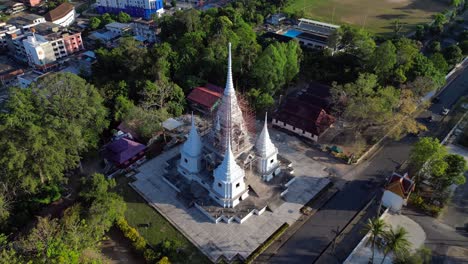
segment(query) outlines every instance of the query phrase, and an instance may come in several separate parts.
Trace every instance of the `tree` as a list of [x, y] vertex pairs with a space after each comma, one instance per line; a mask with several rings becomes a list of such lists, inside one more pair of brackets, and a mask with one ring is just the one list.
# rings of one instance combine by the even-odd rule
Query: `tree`
[[115, 22], [115, 21], [109, 13], [105, 13], [101, 16], [101, 20], [103, 24], [103, 25], [100, 26], [108, 25], [107, 24]]
[[127, 23], [131, 21], [132, 19], [130, 15], [126, 13], [121, 11], [117, 16], [117, 21], [121, 23]]
[[9, 201], [7, 197], [3, 191], [0, 191], [0, 230], [8, 219], [10, 215], [11, 201]]
[[383, 264], [385, 260], [389, 253], [392, 253], [396, 255], [402, 254], [406, 254], [411, 246], [411, 242], [408, 241], [408, 232], [404, 228], [399, 226], [396, 230], [392, 229], [388, 230], [384, 235], [384, 246], [383, 250], [384, 254], [381, 264]]
[[97, 17], [91, 17], [89, 21], [90, 25], [90, 28], [93, 30], [95, 30], [99, 28], [102, 23], [102, 21]]
[[368, 61], [373, 53], [376, 46], [375, 42], [372, 38], [369, 32], [368, 32], [363, 29], [359, 28], [359, 29], [346, 26], [341, 26], [338, 32], [341, 45], [343, 45], [345, 50], [349, 53], [354, 55], [358, 58], [364, 62]]
[[444, 74], [448, 73], [448, 71], [449, 67], [447, 62], [444, 57], [441, 53], [434, 53], [430, 58], [435, 68], [438, 69], [439, 72]]
[[364, 232], [370, 234], [369, 241], [368, 239], [367, 244], [371, 244], [372, 255], [371, 258], [370, 263], [374, 263], [375, 250], [376, 244], [377, 239], [381, 237], [385, 232], [385, 230], [387, 227], [386, 223], [381, 219], [379, 218], [375, 218], [371, 219], [368, 219], [368, 221], [364, 227]]
[[455, 65], [462, 60], [463, 56], [462, 50], [456, 45], [454, 45], [447, 47], [444, 51], [444, 56], [450, 66], [454, 66]]
[[459, 43], [459, 46], [461, 50], [463, 55], [466, 56], [468, 55], [468, 40], [464, 40], [466, 41], [461, 41], [463, 42]]
[[376, 48], [372, 56], [371, 62], [371, 66], [374, 72], [378, 75], [380, 79], [385, 80], [389, 77], [389, 75], [392, 71], [397, 61], [396, 52], [396, 48], [394, 44], [390, 41], [386, 41]]
[[440, 162], [440, 166], [444, 166], [439, 170], [443, 170], [443, 172], [437, 174], [433, 174], [430, 179], [432, 184], [438, 191], [442, 192], [452, 184], [461, 185], [465, 183], [466, 181], [464, 174], [466, 170], [466, 161], [462, 156], [454, 154], [450, 154], [445, 156], [443, 162]]
[[366, 73], [360, 74], [358, 78], [355, 82], [342, 85], [333, 85], [331, 90], [334, 103], [338, 108], [336, 110], [341, 111], [338, 107], [343, 107], [343, 115], [347, 120], [356, 124], [356, 130], [361, 132], [370, 126], [381, 126], [392, 121], [393, 113], [397, 109], [399, 101], [399, 91], [390, 86], [386, 87], [381, 87], [378, 83], [376, 75]]
[[146, 81], [142, 90], [142, 99], [140, 104], [143, 109], [148, 110], [156, 107], [157, 109], [166, 108], [168, 109], [168, 112], [176, 116], [181, 115], [183, 111], [185, 102], [185, 97], [182, 89], [175, 83], [171, 82], [164, 78], [155, 82]]
[[[444, 172], [444, 168], [446, 168], [446, 165], [444, 165], [444, 158], [446, 155], [447, 151], [437, 138], [426, 137], [422, 137], [414, 145], [410, 153], [410, 163], [416, 171], [420, 171], [424, 174], [440, 174]], [[419, 180], [419, 178], [416, 179]]]
[[421, 41], [422, 40], [423, 40], [426, 33], [426, 31], [424, 25], [417, 25], [416, 29], [415, 36], [416, 39]]
[[441, 43], [438, 41], [432, 41], [429, 46], [430, 47], [428, 47], [431, 53], [436, 53], [441, 52]]
[[102, 98], [94, 87], [78, 76], [68, 73], [49, 74], [27, 89], [13, 89], [7, 105], [8, 112], [0, 116], [0, 153], [4, 154], [0, 158], [0, 163], [9, 177], [4, 182], [20, 182], [23, 190], [29, 192], [36, 193], [47, 183], [51, 184], [63, 182], [63, 171], [76, 167], [80, 159], [80, 154], [89, 149], [97, 146], [99, 135], [108, 124], [106, 120], [107, 111], [103, 105]]

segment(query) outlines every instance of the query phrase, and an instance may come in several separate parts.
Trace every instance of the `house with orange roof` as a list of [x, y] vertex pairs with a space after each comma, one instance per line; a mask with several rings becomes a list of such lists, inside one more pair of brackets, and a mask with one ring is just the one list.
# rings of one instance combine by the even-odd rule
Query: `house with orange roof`
[[415, 187], [415, 181], [411, 180], [407, 173], [401, 175], [395, 172], [394, 172], [386, 184], [384, 193], [382, 197], [382, 206], [383, 206], [394, 212], [399, 212], [404, 204], [406, 205], [407, 200]]

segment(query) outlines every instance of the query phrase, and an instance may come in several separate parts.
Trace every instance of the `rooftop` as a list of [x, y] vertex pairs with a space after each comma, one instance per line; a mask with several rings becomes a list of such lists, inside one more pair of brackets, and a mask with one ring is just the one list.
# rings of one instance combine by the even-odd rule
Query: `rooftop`
[[47, 21], [51, 21], [52, 22], [60, 19], [64, 17], [74, 10], [74, 6], [71, 4], [66, 2], [59, 5], [59, 6], [52, 10], [44, 16]]
[[195, 103], [199, 104], [207, 108], [211, 108], [221, 99], [222, 95], [222, 91], [214, 91], [214, 89], [210, 89], [205, 87], [195, 87], [190, 93], [187, 98], [191, 101]]
[[131, 159], [138, 154], [146, 149], [146, 146], [140, 143], [134, 141], [127, 138], [121, 138], [106, 145], [105, 148], [104, 155], [106, 159], [113, 162], [118, 164], [122, 164]]

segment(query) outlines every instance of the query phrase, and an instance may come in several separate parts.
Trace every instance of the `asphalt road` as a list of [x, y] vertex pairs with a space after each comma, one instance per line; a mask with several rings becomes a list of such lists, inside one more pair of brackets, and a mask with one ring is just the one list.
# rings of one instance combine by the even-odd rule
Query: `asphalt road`
[[[408, 158], [411, 146], [418, 138], [408, 136], [397, 142], [393, 141], [388, 143], [376, 154], [368, 160], [360, 164], [336, 182], [341, 188], [341, 192], [334, 197], [312, 217], [287, 241], [269, 261], [269, 263], [313, 263], [334, 239], [337, 233], [337, 229], [341, 231], [346, 225], [365, 205], [377, 191], [378, 187], [369, 188], [369, 181], [381, 182], [397, 167]], [[457, 78], [452, 81], [439, 95], [440, 101], [429, 108], [429, 112], [424, 113], [419, 117], [422, 121], [430, 115], [438, 117], [431, 123], [425, 121], [431, 135], [440, 132], [441, 120], [440, 114], [443, 108], [451, 108], [461, 96], [468, 95], [468, 69], [464, 69]], [[355, 233], [349, 235], [364, 236], [361, 234]], [[432, 240], [437, 240], [437, 234], [435, 234]]]

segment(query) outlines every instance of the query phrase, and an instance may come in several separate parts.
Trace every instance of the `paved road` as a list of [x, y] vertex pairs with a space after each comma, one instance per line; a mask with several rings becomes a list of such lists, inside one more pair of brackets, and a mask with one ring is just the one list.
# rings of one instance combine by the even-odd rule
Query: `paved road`
[[[411, 146], [417, 139], [413, 137], [408, 136], [397, 142], [390, 142], [383, 147], [378, 153], [367, 161], [357, 166], [336, 183], [341, 187], [342, 191], [328, 202], [328, 203], [303, 225], [279, 250], [276, 255], [269, 260], [270, 263], [312, 263], [316, 261], [318, 257], [331, 242], [334, 239], [337, 229], [342, 230], [346, 225], [356, 214], [370, 199], [378, 188], [369, 189], [367, 186], [370, 179], [374, 179], [376, 182], [383, 181], [387, 175], [408, 158]], [[424, 113], [419, 117], [422, 120], [431, 114], [435, 116], [439, 115], [444, 107], [450, 108], [460, 97], [468, 94], [468, 69], [464, 69], [461, 73], [445, 90], [440, 93], [440, 102], [431, 106], [429, 109], [430, 113]], [[440, 132], [439, 117], [436, 121], [427, 124], [431, 134]], [[357, 232], [351, 235], [363, 236]], [[432, 239], [437, 239], [436, 236]]]

